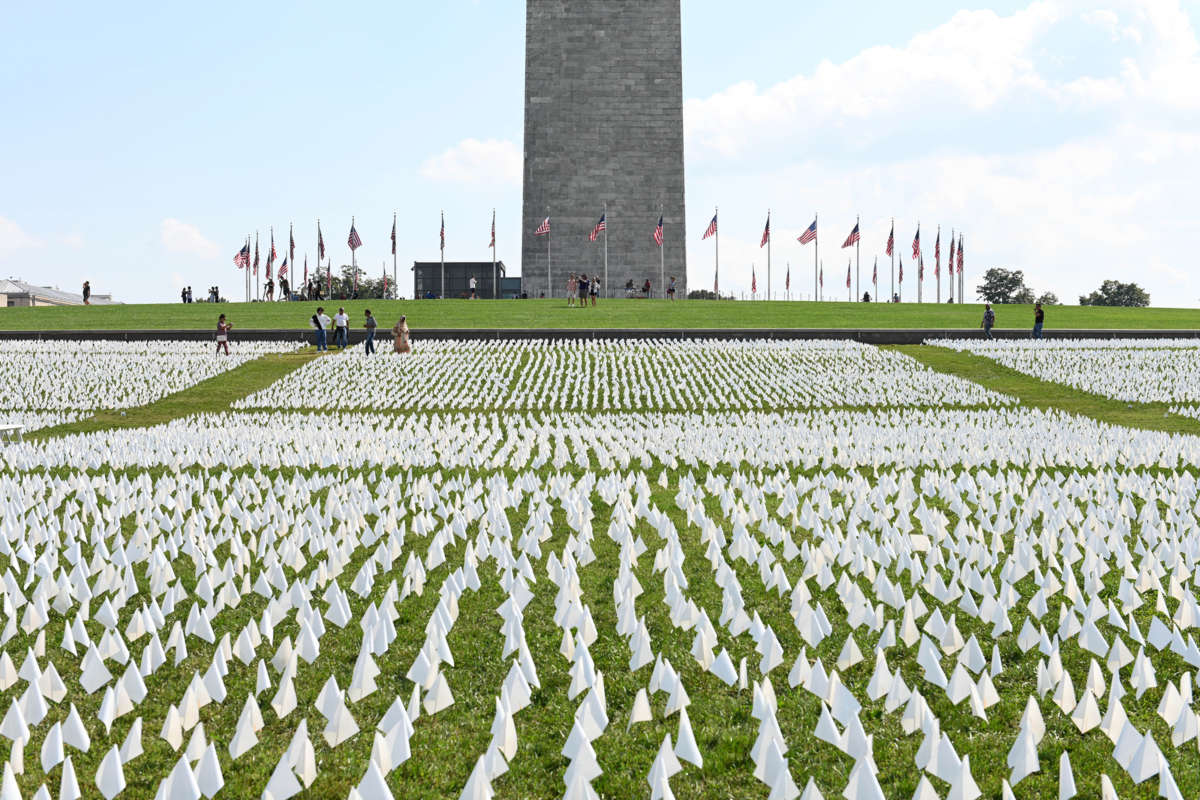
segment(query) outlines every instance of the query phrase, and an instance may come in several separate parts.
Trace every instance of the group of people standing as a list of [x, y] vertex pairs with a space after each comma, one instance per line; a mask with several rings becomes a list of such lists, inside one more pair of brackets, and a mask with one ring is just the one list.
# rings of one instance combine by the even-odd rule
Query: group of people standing
[[[318, 307], [310, 319], [310, 325], [315, 331], [317, 352], [321, 352], [329, 350], [327, 339], [330, 328], [334, 330], [334, 345], [344, 350], [348, 345], [349, 316], [341, 306], [332, 321], [326, 314], [323, 307]], [[392, 329], [393, 337], [394, 353], [412, 353], [410, 337], [405, 315], [401, 315], [400, 319]], [[368, 308], [364, 312], [364, 327], [366, 331], [365, 350], [367, 355], [376, 353], [375, 340], [378, 322]]]
[[590, 278], [585, 273], [577, 274], [572, 273], [567, 278], [566, 291], [569, 307], [574, 305], [576, 297], [578, 297], [579, 307], [586, 307], [589, 295], [593, 307], [597, 305], [598, 298], [601, 288], [601, 282], [598, 275]]

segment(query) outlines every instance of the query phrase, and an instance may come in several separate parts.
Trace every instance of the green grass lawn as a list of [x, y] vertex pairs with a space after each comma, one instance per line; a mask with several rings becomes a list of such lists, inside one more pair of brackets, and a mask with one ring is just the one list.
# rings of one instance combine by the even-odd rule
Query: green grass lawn
[[[334, 301], [322, 303], [331, 315], [343, 304], [357, 326], [365, 308], [371, 308], [384, 326], [390, 327], [401, 314], [408, 314], [411, 328], [624, 328], [647, 329], [684, 328], [758, 329], [763, 328], [978, 328], [982, 305], [888, 304], [785, 302], [606, 300], [595, 308], [568, 308], [563, 299], [514, 301]], [[217, 315], [224, 312], [237, 329], [306, 328], [317, 303], [191, 304], [177, 304], [0, 309], [0, 330], [215, 329]], [[1060, 328], [1129, 329], [1200, 329], [1200, 309], [1148, 308], [1144, 309], [1062, 306], [1047, 309], [1047, 332]], [[1000, 329], [1032, 327], [1031, 306], [1002, 306], [997, 309], [997, 322]]]

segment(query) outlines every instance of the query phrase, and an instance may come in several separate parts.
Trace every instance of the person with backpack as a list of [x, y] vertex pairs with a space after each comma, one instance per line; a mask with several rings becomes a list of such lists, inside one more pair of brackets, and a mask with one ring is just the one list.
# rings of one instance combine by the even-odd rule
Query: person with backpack
[[990, 340], [994, 339], [991, 331], [995, 324], [995, 314], [992, 308], [991, 304], [986, 304], [984, 313], [980, 327], [984, 330], [986, 338]]
[[368, 308], [365, 312], [365, 321], [364, 326], [366, 330], [365, 349], [365, 353], [369, 355], [376, 352], [374, 341], [377, 327], [377, 322]]
[[1034, 313], [1034, 324], [1032, 332], [1032, 338], [1039, 340], [1043, 338], [1042, 332], [1044, 321], [1044, 311], [1041, 303], [1036, 303]]
[[316, 347], [318, 352], [328, 351], [327, 338], [327, 333], [331, 320], [326, 314], [325, 316], [323, 307], [318, 307], [310, 319], [310, 324], [315, 330]]

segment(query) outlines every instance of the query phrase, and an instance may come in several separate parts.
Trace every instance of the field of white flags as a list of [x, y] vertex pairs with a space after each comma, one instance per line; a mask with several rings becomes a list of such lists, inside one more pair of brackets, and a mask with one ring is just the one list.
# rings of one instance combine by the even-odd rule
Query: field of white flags
[[95, 410], [128, 408], [148, 404], [267, 354], [295, 349], [295, 344], [264, 342], [231, 342], [231, 355], [214, 355], [214, 343], [155, 340], [140, 342], [89, 341], [47, 341], [9, 341], [4, 344], [4, 358], [0, 360], [0, 382], [13, 389], [0, 395], [0, 420], [25, 423], [28, 430], [68, 422]]
[[856, 345], [632, 342], [618, 346], [548, 344], [422, 345], [421, 360], [341, 354], [320, 357], [242, 403], [252, 409], [186, 416], [154, 427], [103, 430], [0, 448], [0, 800], [67, 798], [649, 798], [1187, 798], [1200, 797], [1200, 602], [1200, 438], [1127, 428], [1054, 410], [1036, 410], [898, 354]]
[[927, 369], [905, 355], [847, 341], [602, 340], [571, 342], [509, 340], [505, 341], [423, 341], [411, 357], [367, 357], [360, 346], [347, 358], [315, 360], [274, 385], [237, 403], [238, 408], [399, 409], [408, 411], [454, 409], [506, 410], [510, 409], [619, 410], [659, 409], [677, 411], [855, 406], [991, 405], [1010, 401], [969, 382]]
[[1005, 366], [1046, 381], [1061, 383], [1086, 392], [1128, 402], [1200, 402], [1200, 339], [1120, 339], [1108, 340], [1082, 339], [1078, 340], [1020, 340], [998, 341], [964, 340], [932, 340], [928, 343], [964, 351], [989, 358]]

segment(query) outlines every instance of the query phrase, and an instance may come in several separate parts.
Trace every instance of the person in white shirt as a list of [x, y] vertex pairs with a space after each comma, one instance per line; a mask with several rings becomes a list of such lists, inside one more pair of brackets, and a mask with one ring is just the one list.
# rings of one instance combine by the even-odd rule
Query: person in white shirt
[[337, 315], [334, 316], [335, 332], [335, 344], [344, 350], [348, 345], [348, 328], [349, 318], [344, 308], [339, 307]]
[[310, 319], [310, 324], [314, 329], [316, 333], [316, 342], [317, 352], [328, 351], [327, 338], [327, 332], [330, 326], [331, 322], [330, 318], [324, 313], [323, 307], [318, 307]]
[[477, 295], [476, 290], [477, 284], [475, 276], [471, 276], [469, 282], [470, 296], [469, 294], [470, 299], [477, 299]]

